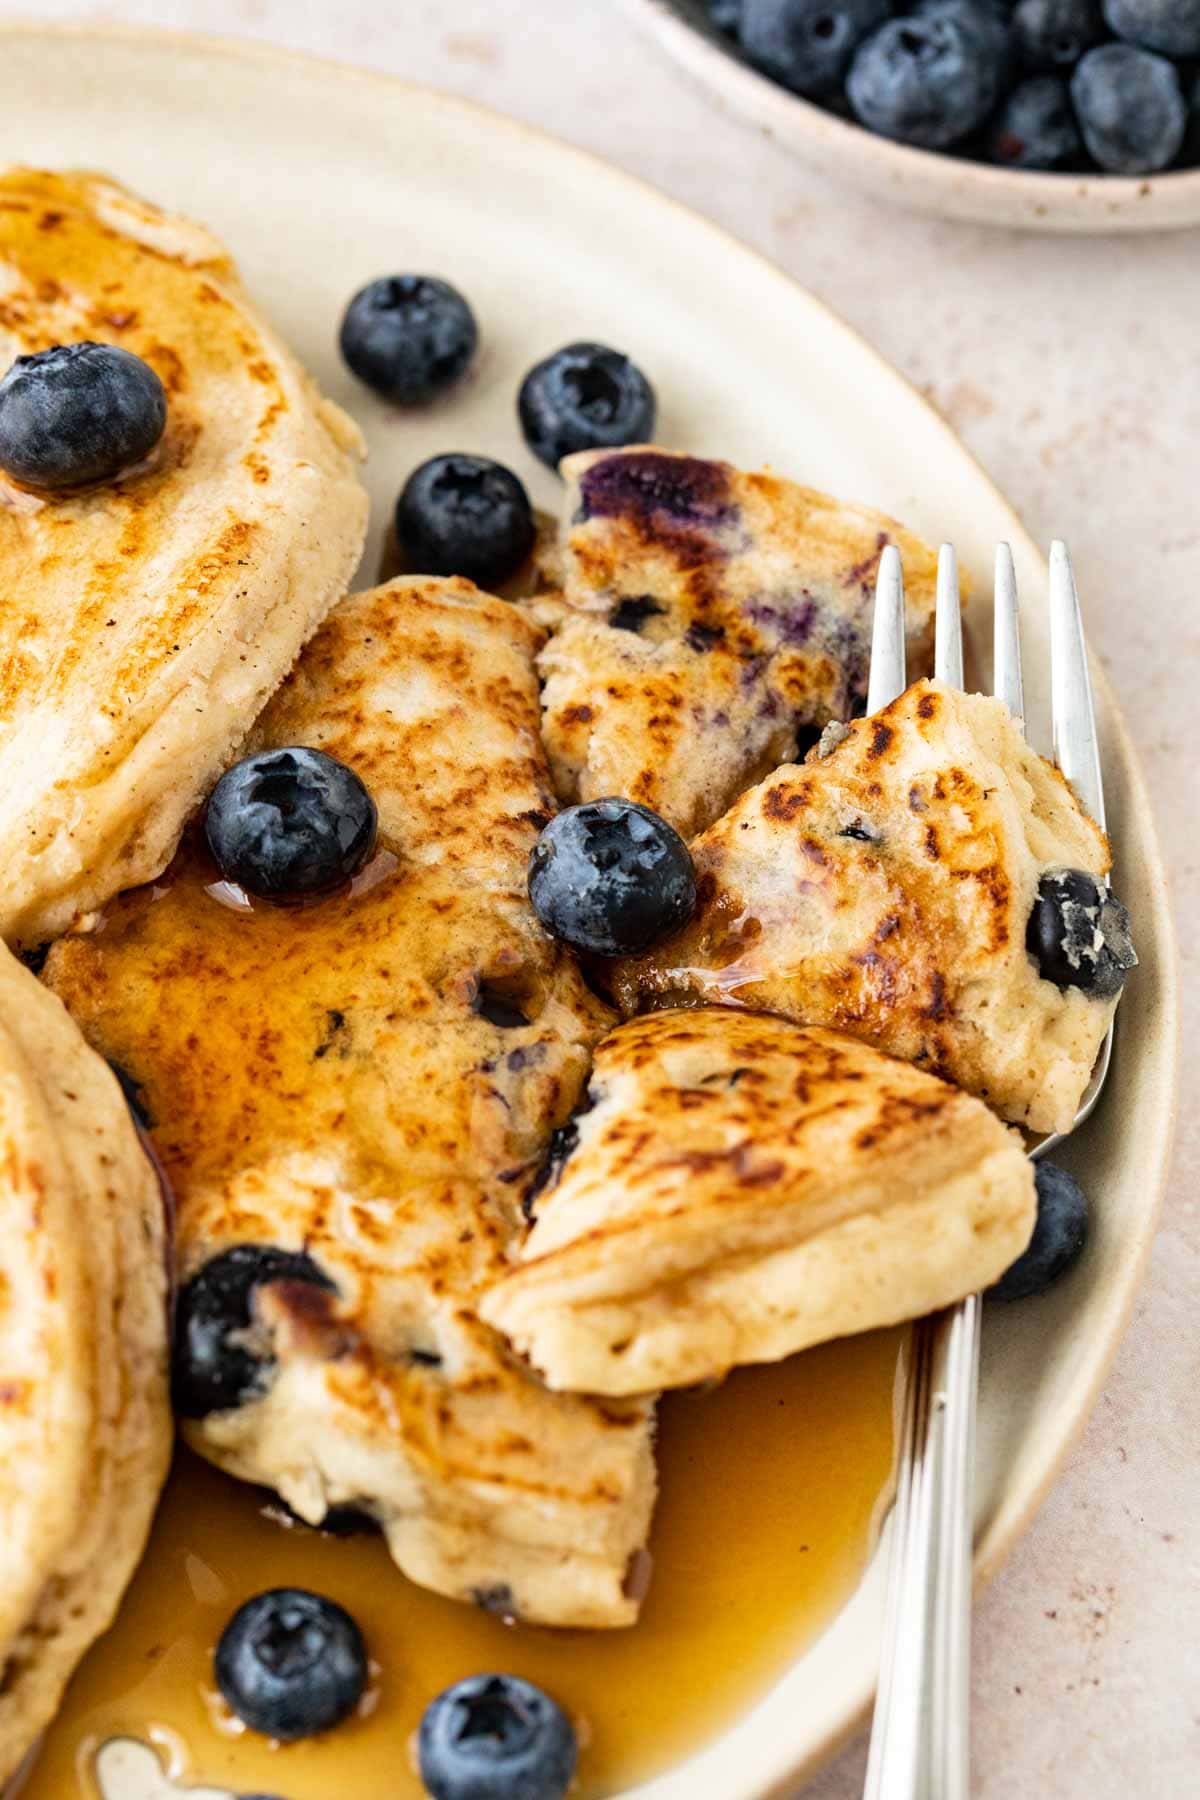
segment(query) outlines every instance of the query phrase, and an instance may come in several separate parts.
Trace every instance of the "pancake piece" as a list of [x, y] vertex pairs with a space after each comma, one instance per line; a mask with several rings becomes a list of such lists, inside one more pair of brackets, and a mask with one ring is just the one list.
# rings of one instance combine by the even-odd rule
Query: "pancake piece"
[[167, 1393], [167, 1268], [165, 1200], [113, 1074], [85, 1043], [58, 1000], [0, 945], [0, 1787], [7, 1781], [54, 1714], [71, 1673], [91, 1644], [109, 1626], [143, 1549], [170, 1455], [171, 1427]]
[[702, 1008], [655, 1013], [620, 1026], [599, 1045], [584, 1110], [541, 1196], [518, 1269], [489, 1293], [481, 1310], [555, 1387], [621, 1396], [719, 1378], [736, 1364], [773, 1361], [820, 1342], [925, 1315], [991, 1284], [1026, 1248], [1037, 1212], [1033, 1172], [1018, 1137], [979, 1102], [915, 1067], [888, 1058], [854, 1039], [761, 1014]]
[[906, 577], [909, 667], [919, 674], [929, 668], [936, 587], [936, 555], [891, 519], [765, 473], [743, 473], [727, 465], [646, 446], [567, 458], [561, 600], [538, 609], [557, 629], [541, 656], [545, 736], [558, 793], [565, 802], [624, 795], [653, 808], [686, 835], [705, 829], [744, 789], [797, 751], [797, 734], [851, 715], [865, 703], [875, 579], [881, 549], [894, 542], [903, 554]]
[[239, 1404], [190, 1420], [185, 1435], [207, 1457], [238, 1476], [274, 1487], [310, 1522], [345, 1504], [378, 1518], [401, 1569], [421, 1585], [536, 1622], [602, 1626], [632, 1623], [654, 1489], [650, 1408], [550, 1395], [478, 1318], [477, 1297], [506, 1269], [525, 1226], [520, 1202], [552, 1131], [577, 1101], [594, 1043], [612, 1023], [568, 955], [542, 933], [525, 894], [527, 856], [553, 804], [538, 732], [537, 634], [516, 609], [459, 581], [409, 579], [345, 600], [318, 634], [252, 735], [255, 746], [310, 744], [351, 764], [379, 805], [380, 849], [349, 889], [308, 907], [232, 909], [207, 892], [216, 874], [190, 846], [161, 884], [113, 904], [97, 932], [61, 940], [46, 969], [88, 1034], [141, 1082], [156, 1125], [152, 1136], [177, 1192], [180, 1277], [185, 1283], [237, 1245], [306, 1254], [311, 1269], [262, 1280], [252, 1298], [258, 1378]]
[[144, 358], [160, 375], [168, 394], [167, 431], [146, 464], [110, 484], [45, 499], [0, 482], [0, 938], [38, 945], [120, 890], [157, 874], [174, 850], [185, 816], [208, 788], [355, 569], [365, 534], [367, 502], [353, 468], [362, 443], [355, 426], [318, 391], [247, 299], [227, 253], [207, 232], [94, 175], [42, 173], [17, 168], [0, 173], [0, 371], [17, 356], [81, 338], [112, 342]]
[[1111, 865], [1107, 839], [1081, 808], [1060, 772], [1028, 747], [1002, 702], [925, 680], [879, 713], [832, 733], [804, 765], [783, 767], [747, 794], [692, 845], [699, 885], [698, 909], [684, 931], [646, 957], [620, 966], [615, 984], [624, 1010], [709, 1001], [771, 1009], [798, 1021], [843, 1030], [961, 1085], [1003, 1116], [1040, 1133], [1069, 1129], [1116, 1004], [1044, 981], [1026, 947], [1026, 928], [1043, 872], [1072, 867], [1102, 876]]

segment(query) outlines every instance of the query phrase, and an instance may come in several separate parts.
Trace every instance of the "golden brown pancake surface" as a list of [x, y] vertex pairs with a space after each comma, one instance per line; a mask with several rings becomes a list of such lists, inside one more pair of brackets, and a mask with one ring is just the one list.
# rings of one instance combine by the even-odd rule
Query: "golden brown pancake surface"
[[145, 464], [110, 483], [71, 493], [39, 497], [0, 477], [0, 938], [37, 945], [116, 892], [158, 872], [171, 855], [186, 815], [208, 787], [353, 571], [366, 533], [366, 497], [354, 471], [362, 440], [351, 422], [321, 395], [249, 301], [226, 251], [200, 226], [152, 207], [101, 176], [11, 169], [0, 174], [0, 372], [17, 356], [86, 338], [117, 344], [143, 358], [161, 377], [169, 399], [165, 435]]
[[378, 1517], [401, 1568], [422, 1584], [545, 1623], [611, 1625], [634, 1619], [638, 1600], [625, 1578], [646, 1537], [654, 1490], [649, 1408], [549, 1395], [478, 1318], [478, 1295], [504, 1268], [524, 1228], [520, 1201], [552, 1128], [574, 1105], [594, 1042], [610, 1021], [569, 958], [540, 931], [525, 894], [526, 857], [552, 804], [537, 728], [536, 634], [515, 609], [460, 582], [413, 579], [350, 598], [333, 613], [253, 733], [256, 746], [310, 744], [345, 759], [366, 781], [380, 809], [380, 851], [350, 889], [311, 906], [233, 910], [210, 895], [216, 872], [189, 848], [164, 882], [113, 904], [98, 931], [60, 941], [46, 971], [90, 1037], [140, 1082], [155, 1123], [152, 1135], [179, 1197], [179, 1270], [185, 1282], [235, 1245], [262, 1245], [307, 1255], [331, 1287], [284, 1279], [257, 1288], [253, 1312], [267, 1369], [260, 1392], [186, 1426], [195, 1447], [233, 1473], [274, 1486], [308, 1519], [347, 1503]]
[[167, 1466], [172, 1433], [167, 1391], [167, 1222], [163, 1195], [113, 1074], [86, 1044], [60, 1003], [0, 944], [0, 1786], [4, 1786], [53, 1715], [75, 1666], [110, 1623], [141, 1554]]
[[1026, 1247], [1037, 1207], [1031, 1166], [1019, 1138], [979, 1101], [854, 1039], [759, 1013], [703, 1007], [654, 1013], [618, 1026], [597, 1048], [586, 1108], [574, 1123], [574, 1143], [538, 1202], [518, 1268], [487, 1295], [483, 1309], [554, 1387], [626, 1394], [717, 1379], [738, 1363], [775, 1360], [821, 1341], [922, 1316], [993, 1283]]
[[920, 1064], [984, 1099], [1005, 1118], [1038, 1131], [1068, 1130], [1116, 1004], [1044, 981], [1026, 947], [1026, 930], [1042, 873], [1077, 867], [1101, 876], [1110, 866], [1107, 839], [1082, 810], [1060, 772], [1029, 748], [1001, 702], [920, 681], [882, 712], [849, 726], [828, 753], [779, 770], [745, 795], [692, 845], [701, 898], [685, 930], [644, 958], [620, 965], [616, 985], [623, 1008], [707, 1001], [772, 1009], [796, 1020], [852, 1033], [893, 1055]]
[[906, 569], [909, 667], [923, 673], [931, 648], [937, 562], [931, 550], [890, 518], [772, 475], [740, 471], [725, 463], [642, 446], [567, 458], [559, 599], [536, 609], [556, 628], [541, 656], [545, 736], [558, 791], [566, 801], [623, 795], [657, 810], [686, 835], [705, 827], [746, 787], [796, 751], [797, 733], [852, 714], [865, 700], [875, 576], [881, 551], [890, 542], [901, 547]]

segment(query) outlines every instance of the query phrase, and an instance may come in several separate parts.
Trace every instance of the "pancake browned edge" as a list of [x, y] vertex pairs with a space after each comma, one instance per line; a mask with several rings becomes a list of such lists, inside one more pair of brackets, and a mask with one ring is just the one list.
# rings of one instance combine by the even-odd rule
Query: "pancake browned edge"
[[883, 547], [898, 544], [905, 564], [908, 666], [915, 676], [930, 668], [937, 560], [930, 548], [885, 514], [833, 498], [765, 471], [746, 473], [724, 463], [646, 446], [568, 457], [561, 466], [566, 483], [559, 568], [546, 570], [562, 591], [532, 603], [535, 615], [555, 632], [541, 655], [545, 737], [559, 797], [570, 802], [622, 795], [655, 809], [685, 835], [706, 828], [742, 790], [812, 741], [807, 732], [860, 710], [865, 702], [875, 579]]
[[81, 338], [112, 342], [145, 358], [168, 389], [165, 437], [142, 468], [88, 491], [42, 499], [0, 481], [0, 938], [26, 947], [45, 941], [118, 891], [155, 875], [170, 857], [183, 824], [329, 607], [344, 591], [362, 550], [368, 504], [354, 469], [362, 441], [352, 421], [322, 396], [249, 301], [223, 246], [191, 221], [162, 212], [99, 175], [43, 173], [17, 168], [0, 173], [0, 371], [17, 356]]
[[[178, 1198], [180, 1276], [185, 1283], [239, 1244], [306, 1254], [305, 1278], [262, 1280], [253, 1297], [262, 1379], [235, 1404], [184, 1419], [188, 1441], [227, 1471], [276, 1488], [310, 1522], [347, 1503], [377, 1518], [399, 1567], [422, 1586], [535, 1622], [601, 1627], [633, 1622], [655, 1487], [649, 1406], [549, 1394], [477, 1315], [478, 1296], [505, 1269], [526, 1228], [520, 1199], [585, 1081], [592, 1047], [612, 1023], [567, 952], [542, 932], [525, 893], [528, 855], [553, 806], [538, 728], [537, 634], [515, 608], [458, 581], [410, 579], [346, 599], [313, 640], [252, 736], [255, 746], [314, 745], [358, 771], [379, 806], [380, 854], [352, 887], [309, 907], [229, 911], [205, 891], [215, 876], [188, 847], [164, 884], [112, 904], [99, 931], [60, 940], [46, 970], [89, 1036], [145, 1088], [156, 1145]], [[204, 1409], [180, 1383], [183, 1411]]]
[[7, 1780], [52, 1717], [68, 1679], [87, 1648], [108, 1626], [142, 1552], [169, 1458], [171, 1429], [167, 1392], [167, 1268], [165, 1200], [113, 1074], [86, 1044], [61, 1004], [0, 945], [0, 1786]]
[[727, 1007], [659, 1012], [622, 1025], [600, 1044], [573, 1147], [536, 1203], [535, 1221], [516, 1270], [486, 1295], [481, 1311], [555, 1388], [625, 1395], [719, 1378], [734, 1365], [779, 1359], [817, 1343], [926, 1315], [992, 1284], [1026, 1247], [1037, 1211], [1033, 1173], [1019, 1137], [977, 1100], [854, 1039]]
[[916, 1062], [983, 1099], [1004, 1118], [1038, 1132], [1069, 1130], [1117, 1002], [1044, 980], [1025, 942], [1041, 875], [1068, 867], [1103, 876], [1111, 864], [1108, 843], [1057, 769], [1029, 747], [1001, 701], [921, 681], [881, 712], [836, 731], [802, 764], [782, 767], [749, 792], [692, 845], [700, 895], [695, 915], [683, 931], [644, 957], [618, 966], [614, 984], [624, 1011], [705, 1001], [773, 1010], [797, 1021], [847, 1031], [906, 1061]]

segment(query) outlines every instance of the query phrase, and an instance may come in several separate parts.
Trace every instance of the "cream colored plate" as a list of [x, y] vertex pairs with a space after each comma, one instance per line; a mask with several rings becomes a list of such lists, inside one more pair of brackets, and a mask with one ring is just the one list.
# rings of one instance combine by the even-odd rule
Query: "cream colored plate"
[[750, 66], [731, 42], [711, 26], [704, 0], [623, 0], [632, 20], [649, 30], [678, 65], [722, 105], [820, 171], [895, 204], [955, 219], [1043, 232], [1098, 235], [1182, 228], [1200, 224], [1200, 169], [1170, 171], [1141, 178], [1014, 171], [894, 143], [789, 92]]
[[[1013, 513], [941, 421], [877, 355], [792, 281], [709, 225], [612, 169], [504, 119], [391, 80], [284, 54], [174, 36], [0, 29], [0, 153], [6, 158], [104, 167], [158, 200], [206, 219], [234, 248], [250, 284], [326, 387], [361, 420], [370, 442], [374, 529], [364, 573], [373, 574], [390, 503], [410, 467], [438, 449], [471, 448], [513, 463], [543, 506], [555, 506], [557, 482], [524, 451], [513, 410], [518, 381], [533, 359], [573, 337], [598, 336], [632, 353], [658, 386], [663, 442], [778, 470], [894, 512], [930, 538], [951, 537], [983, 592], [996, 538], [1011, 540], [1024, 593], [1031, 719], [1045, 719], [1044, 563]], [[1133, 911], [1142, 961], [1121, 1010], [1114, 1070], [1103, 1108], [1065, 1157], [1096, 1197], [1096, 1235], [1083, 1265], [1056, 1293], [987, 1319], [979, 1451], [980, 1573], [990, 1573], [1033, 1514], [1095, 1397], [1136, 1290], [1164, 1181], [1175, 1075], [1175, 965], [1163, 874], [1142, 780], [1106, 683], [1096, 670], [1120, 889]], [[866, 1706], [875, 1680], [883, 1578], [879, 1557], [840, 1618], [753, 1713], [700, 1757], [642, 1790], [638, 1800], [758, 1800], [792, 1785], [840, 1740]], [[474, 300], [485, 344], [474, 379], [442, 405], [407, 419], [371, 400], [341, 369], [334, 342], [342, 305], [363, 280], [404, 267], [445, 273]]]

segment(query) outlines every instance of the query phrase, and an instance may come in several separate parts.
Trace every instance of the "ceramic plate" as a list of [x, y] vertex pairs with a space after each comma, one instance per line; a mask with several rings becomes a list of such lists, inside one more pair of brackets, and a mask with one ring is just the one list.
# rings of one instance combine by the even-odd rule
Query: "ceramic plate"
[[1045, 232], [1095, 235], [1181, 228], [1200, 224], [1200, 169], [1171, 171], [1141, 178], [1018, 172], [893, 143], [785, 90], [748, 64], [734, 45], [711, 25], [704, 0], [623, 0], [629, 15], [651, 32], [672, 58], [722, 105], [825, 174], [846, 181], [887, 202], [956, 219]]
[[[435, 450], [469, 447], [514, 463], [542, 506], [556, 507], [556, 481], [525, 452], [513, 417], [517, 381], [535, 358], [570, 338], [596, 336], [630, 351], [658, 385], [663, 442], [778, 471], [892, 511], [930, 539], [953, 538], [982, 595], [997, 538], [1011, 541], [1024, 597], [1031, 719], [1045, 720], [1045, 563], [1012, 511], [940, 419], [891, 368], [805, 291], [704, 221], [597, 161], [475, 107], [383, 78], [288, 55], [174, 35], [0, 30], [0, 153], [5, 159], [102, 167], [159, 201], [207, 220], [231, 245], [251, 286], [325, 387], [357, 416], [369, 439], [374, 525], [363, 574], [373, 580], [389, 506], [407, 470]], [[1122, 1005], [1112, 1081], [1101, 1110], [1064, 1156], [1097, 1199], [1095, 1238], [1075, 1275], [1044, 1300], [989, 1315], [985, 1332], [978, 1489], [979, 1573], [989, 1574], [1032, 1516], [1095, 1398], [1138, 1283], [1164, 1179], [1175, 1076], [1174, 962], [1162, 867], [1143, 783], [1111, 691], [1095, 671], [1121, 890], [1133, 911], [1143, 963]], [[758, 1800], [792, 1785], [840, 1740], [868, 1703], [876, 1671], [882, 1602], [882, 1556], [878, 1553], [848, 1606], [772, 1691], [704, 1753], [642, 1789], [638, 1800]], [[486, 341], [475, 378], [442, 406], [403, 419], [362, 392], [338, 363], [335, 326], [349, 293], [374, 274], [412, 266], [448, 274], [474, 299]], [[986, 603], [970, 619], [976, 644], [986, 641]]]

